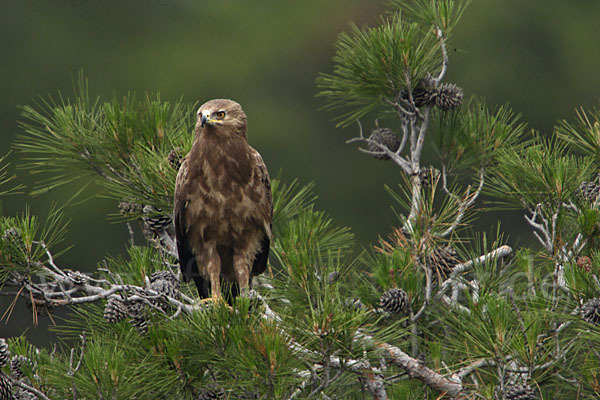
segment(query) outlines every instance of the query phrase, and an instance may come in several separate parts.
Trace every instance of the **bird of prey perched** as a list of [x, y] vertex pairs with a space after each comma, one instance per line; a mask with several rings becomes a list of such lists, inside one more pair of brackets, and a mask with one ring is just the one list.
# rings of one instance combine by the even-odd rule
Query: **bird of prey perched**
[[194, 140], [191, 150], [183, 160], [177, 175], [174, 199], [174, 219], [180, 266], [185, 283], [194, 280], [201, 298], [220, 299], [222, 286], [228, 303], [242, 291], [248, 290], [251, 279], [266, 269], [270, 244], [273, 207], [269, 175], [261, 155], [247, 143], [247, 116], [237, 102], [225, 99], [215, 99], [205, 103], [198, 109]]

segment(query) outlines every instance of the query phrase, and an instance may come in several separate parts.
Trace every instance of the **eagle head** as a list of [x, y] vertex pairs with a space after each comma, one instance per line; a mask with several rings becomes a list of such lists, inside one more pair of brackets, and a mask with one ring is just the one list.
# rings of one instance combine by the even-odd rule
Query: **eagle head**
[[224, 130], [245, 136], [246, 132], [247, 117], [240, 104], [232, 100], [226, 99], [213, 99], [203, 104], [197, 111], [197, 118], [196, 129], [198, 132], [204, 129], [211, 130], [225, 128]]

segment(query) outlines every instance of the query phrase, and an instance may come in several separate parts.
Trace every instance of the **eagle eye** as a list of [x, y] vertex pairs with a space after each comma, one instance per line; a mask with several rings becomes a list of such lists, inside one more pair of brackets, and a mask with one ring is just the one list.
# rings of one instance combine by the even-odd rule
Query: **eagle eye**
[[225, 111], [219, 111], [215, 113], [217, 119], [221, 120], [224, 119], [226, 114]]

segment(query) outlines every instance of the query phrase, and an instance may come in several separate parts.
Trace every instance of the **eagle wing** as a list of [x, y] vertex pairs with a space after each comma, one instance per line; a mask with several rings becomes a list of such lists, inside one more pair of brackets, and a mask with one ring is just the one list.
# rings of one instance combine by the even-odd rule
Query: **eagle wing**
[[174, 202], [174, 219], [175, 231], [180, 268], [184, 282], [188, 282], [193, 279], [198, 289], [199, 294], [201, 298], [206, 298], [210, 296], [209, 289], [209, 283], [204, 280], [200, 275], [196, 261], [186, 234], [188, 229], [186, 221], [186, 212], [188, 201], [188, 187], [186, 184], [188, 180], [188, 155], [182, 159], [176, 180]]
[[252, 267], [251, 274], [253, 276], [259, 275], [265, 271], [267, 263], [272, 235], [273, 204], [271, 186], [269, 175], [265, 164], [261, 156], [254, 148], [250, 147], [250, 151], [255, 161], [255, 168], [257, 180], [256, 184], [260, 186], [264, 194], [262, 201], [264, 202], [262, 205], [264, 212], [264, 231], [259, 250], [255, 257]]

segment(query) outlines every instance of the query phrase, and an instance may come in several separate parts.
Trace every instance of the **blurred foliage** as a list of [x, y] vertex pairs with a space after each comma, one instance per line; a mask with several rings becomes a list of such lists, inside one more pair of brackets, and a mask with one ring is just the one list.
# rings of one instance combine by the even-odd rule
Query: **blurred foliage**
[[449, 37], [452, 29], [460, 19], [468, 2], [463, 0], [457, 1], [451, 0], [445, 1], [420, 0], [408, 2], [389, 2], [398, 11], [387, 17], [381, 19], [375, 27], [360, 28], [352, 24], [350, 33], [344, 32], [340, 34], [336, 43], [336, 53], [333, 59], [335, 63], [333, 73], [321, 73], [316, 83], [321, 90], [318, 95], [327, 98], [325, 109], [334, 110], [352, 107], [350, 111], [344, 112], [337, 117], [340, 126], [347, 126], [382, 105], [399, 100], [403, 90], [412, 89], [428, 74], [437, 76], [443, 62], [443, 56], [437, 28], [441, 28], [443, 37]]
[[97, 99], [90, 99], [87, 80], [80, 74], [77, 91], [73, 100], [61, 98], [60, 104], [50, 100], [35, 107], [25, 106], [22, 113], [24, 133], [17, 138], [15, 147], [22, 155], [21, 166], [35, 174], [42, 174], [32, 194], [39, 194], [76, 181], [83, 188], [94, 178], [107, 188], [102, 194], [117, 200], [151, 205], [159, 209], [171, 209], [174, 183], [177, 171], [168, 161], [169, 153], [177, 149], [182, 155], [187, 153], [191, 147], [195, 104], [189, 105], [178, 102], [172, 104], [160, 100], [160, 95], [148, 95], [141, 101], [136, 100], [135, 95], [130, 93], [119, 103], [116, 99], [102, 103]]
[[432, 119], [432, 133], [434, 142], [439, 153], [443, 164], [447, 167], [448, 172], [461, 171], [477, 171], [487, 167], [492, 167], [504, 148], [513, 148], [521, 142], [526, 130], [526, 124], [520, 121], [521, 117], [513, 112], [507, 104], [490, 110], [483, 101], [473, 98], [460, 109], [452, 112], [436, 112]]
[[400, 13], [383, 20], [375, 27], [361, 29], [353, 25], [350, 33], [341, 33], [336, 43], [335, 67], [332, 74], [322, 73], [317, 81], [317, 85], [322, 89], [319, 95], [327, 98], [328, 102], [325, 108], [334, 110], [340, 108], [355, 107], [354, 109], [339, 116], [340, 125], [346, 126], [354, 122], [383, 103], [385, 99], [393, 101], [399, 97], [402, 90], [414, 86], [428, 73], [433, 72], [440, 59], [439, 41], [432, 30], [424, 30], [422, 25], [405, 20]]
[[594, 170], [590, 159], [582, 158], [572, 154], [567, 144], [556, 137], [552, 138], [546, 138], [539, 134], [534, 132], [531, 138], [524, 142], [522, 146], [507, 149], [499, 154], [499, 164], [490, 182], [490, 193], [502, 203], [520, 208], [527, 207], [533, 210], [539, 204], [547, 205], [553, 210], [559, 209], [564, 201], [575, 200], [575, 192], [581, 183], [589, 178]]
[[63, 241], [65, 232], [67, 231], [68, 221], [65, 221], [64, 215], [60, 209], [53, 207], [45, 223], [40, 223], [39, 218], [31, 213], [28, 207], [17, 217], [7, 217], [0, 215], [0, 250], [0, 260], [1, 274], [9, 273], [12, 267], [17, 269], [17, 265], [26, 265], [28, 272], [33, 275], [36, 271], [36, 265], [42, 258], [46, 259], [46, 251], [52, 251], [57, 257], [67, 249], [55, 249], [56, 245]]
[[442, 29], [446, 38], [450, 37], [453, 29], [460, 21], [466, 9], [472, 1], [468, 0], [446, 0], [442, 1], [428, 0], [412, 0], [406, 1], [396, 0], [392, 0], [388, 3], [395, 8], [403, 10], [412, 19], [424, 26], [436, 26]]
[[565, 120], [561, 120], [557, 128], [559, 137], [566, 141], [583, 154], [593, 159], [596, 167], [600, 166], [600, 109], [595, 109], [590, 111], [580, 108], [577, 112], [577, 120], [574, 124]]
[[6, 160], [10, 153], [0, 157], [0, 196], [4, 196], [10, 194], [16, 194], [19, 190], [23, 188], [22, 184], [15, 186], [11, 186], [13, 185], [11, 181], [15, 180], [16, 175], [10, 175], [9, 169], [9, 165]]

